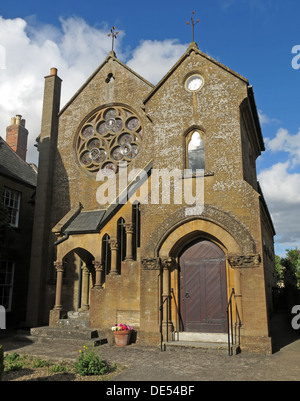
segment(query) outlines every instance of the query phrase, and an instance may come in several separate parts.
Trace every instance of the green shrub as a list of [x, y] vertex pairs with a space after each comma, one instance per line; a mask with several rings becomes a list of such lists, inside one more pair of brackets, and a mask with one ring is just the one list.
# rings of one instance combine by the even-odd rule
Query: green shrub
[[10, 354], [6, 354], [5, 357], [5, 361], [9, 363], [17, 362], [20, 359], [20, 355], [18, 353], [14, 352]]
[[33, 363], [33, 367], [36, 368], [44, 367], [48, 367], [50, 366], [50, 362], [45, 360], [41, 360], [40, 358], [35, 358], [34, 362]]
[[68, 369], [66, 367], [59, 364], [57, 364], [53, 366], [50, 369], [50, 371], [53, 373], [64, 373], [68, 372]]
[[0, 381], [2, 380], [2, 376], [4, 368], [4, 357], [2, 345], [0, 345]]
[[10, 354], [6, 354], [4, 358], [4, 370], [5, 372], [16, 371], [22, 369], [23, 366], [21, 362], [20, 361], [20, 355], [15, 352], [14, 352]]
[[84, 346], [84, 351], [79, 350], [80, 355], [76, 364], [75, 362], [75, 371], [82, 376], [89, 375], [103, 375], [107, 373], [111, 372], [115, 369], [109, 365], [106, 361], [101, 359], [98, 355], [96, 355], [94, 351], [89, 351], [87, 347]]

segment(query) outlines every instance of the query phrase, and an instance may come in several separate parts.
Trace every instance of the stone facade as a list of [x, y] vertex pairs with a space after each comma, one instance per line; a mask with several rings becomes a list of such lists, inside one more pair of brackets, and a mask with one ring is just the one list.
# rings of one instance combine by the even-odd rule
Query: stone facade
[[[159, 343], [161, 326], [169, 325], [170, 331], [179, 329], [178, 305], [180, 300], [179, 271], [179, 258], [185, 248], [202, 239], [213, 242], [221, 248], [226, 257], [227, 297], [234, 287], [242, 325], [241, 330], [242, 346], [270, 350], [268, 319], [272, 311], [271, 289], [274, 284], [274, 254], [273, 245], [274, 229], [256, 177], [255, 161], [264, 149], [252, 88], [247, 80], [199, 51], [193, 42], [178, 62], [155, 87], [119, 61], [113, 51], [62, 110], [58, 113], [60, 80], [55, 73], [46, 78], [42, 129], [39, 148], [42, 173], [40, 179], [40, 209], [37, 213], [43, 220], [36, 229], [35, 245], [36, 254], [32, 264], [32, 297], [28, 317], [32, 324], [48, 324], [49, 315], [59, 317], [63, 311], [90, 308], [90, 326], [105, 330], [117, 323], [131, 324], [138, 332], [138, 341], [148, 344]], [[121, 184], [122, 168], [116, 174], [116, 201], [108, 205], [99, 203], [112, 185], [81, 163], [79, 153], [84, 146], [83, 128], [97, 123], [92, 118], [113, 107], [135, 116], [139, 121], [140, 131], [131, 138], [139, 144], [138, 153], [133, 156], [127, 166], [129, 192], [127, 201], [121, 202], [123, 195]], [[177, 172], [186, 169], [188, 164], [188, 145], [193, 132], [199, 132], [205, 151], [205, 169], [200, 180], [203, 190], [202, 205], [196, 207], [185, 200], [177, 202], [178, 189], [189, 185], [195, 192], [197, 175], [177, 176], [171, 181], [170, 200], [165, 188], [154, 194], [160, 182], [155, 175], [157, 171]], [[186, 90], [186, 79], [199, 74], [204, 82], [199, 90]], [[105, 139], [113, 146], [116, 133], [112, 128]], [[147, 173], [133, 181], [137, 168]], [[57, 272], [53, 269], [53, 261], [62, 266]], [[87, 163], [92, 163], [91, 154], [87, 153]], [[140, 200], [138, 208], [133, 206], [135, 200]], [[172, 302], [163, 302], [172, 295]], [[42, 245], [45, 252], [41, 255]]]

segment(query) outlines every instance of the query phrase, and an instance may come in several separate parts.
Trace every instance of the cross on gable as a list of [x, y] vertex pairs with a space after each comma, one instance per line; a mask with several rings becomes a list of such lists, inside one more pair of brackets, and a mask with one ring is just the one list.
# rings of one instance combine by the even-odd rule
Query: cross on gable
[[111, 29], [111, 33], [106, 36], [111, 37], [112, 37], [112, 53], [114, 50], [114, 39], [116, 39], [119, 32], [114, 30], [116, 29], [114, 25]]
[[197, 19], [195, 23], [194, 19], [194, 15], [195, 13], [193, 10], [192, 13], [191, 22], [188, 22], [185, 24], [193, 26], [192, 27], [192, 42], [196, 41], [194, 39], [194, 34], [195, 26], [198, 22], [199, 24], [199, 19]]

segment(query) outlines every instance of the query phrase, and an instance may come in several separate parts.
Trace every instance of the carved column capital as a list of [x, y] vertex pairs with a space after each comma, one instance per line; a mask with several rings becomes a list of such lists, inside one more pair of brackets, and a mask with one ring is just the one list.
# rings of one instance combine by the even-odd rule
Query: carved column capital
[[55, 267], [57, 272], [63, 272], [64, 270], [64, 263], [61, 261], [55, 261], [54, 264]]
[[117, 257], [119, 246], [118, 240], [115, 238], [111, 238], [108, 242], [110, 246], [111, 252], [111, 266], [110, 275], [115, 275], [119, 274], [118, 271], [117, 261]]
[[111, 250], [113, 250], [117, 251], [119, 247], [118, 240], [116, 238], [113, 238], [109, 239], [108, 243], [109, 243]]
[[96, 271], [102, 271], [103, 269], [103, 265], [102, 261], [98, 261], [94, 260], [93, 262], [92, 260], [92, 264], [93, 264]]
[[162, 266], [163, 270], [171, 270], [174, 266], [175, 268], [175, 259], [171, 257], [167, 257], [169, 258], [163, 258], [161, 261]]
[[124, 223], [124, 227], [126, 232], [126, 234], [133, 234], [134, 232], [134, 224], [132, 223]]
[[90, 270], [86, 264], [83, 264], [81, 268], [83, 272], [83, 273], [88, 274], [90, 273]]

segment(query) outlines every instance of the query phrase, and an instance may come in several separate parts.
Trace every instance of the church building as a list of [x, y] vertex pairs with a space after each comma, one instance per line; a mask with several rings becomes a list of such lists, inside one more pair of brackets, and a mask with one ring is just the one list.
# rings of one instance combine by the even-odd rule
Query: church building
[[54, 67], [45, 79], [41, 133], [38, 139], [39, 165], [32, 250], [27, 321], [31, 327], [44, 326], [56, 327], [72, 312], [84, 312], [91, 328], [108, 331], [119, 322], [134, 327], [137, 342], [146, 345], [157, 345], [177, 340], [214, 338], [218, 341], [232, 335], [242, 349], [271, 351], [269, 320], [272, 313], [272, 289], [275, 285], [274, 228], [256, 175], [256, 160], [265, 149], [252, 87], [247, 79], [200, 51], [193, 41], [179, 60], [155, 86], [120, 61], [112, 50], [103, 62], [64, 107], [60, 108], [61, 81]]

